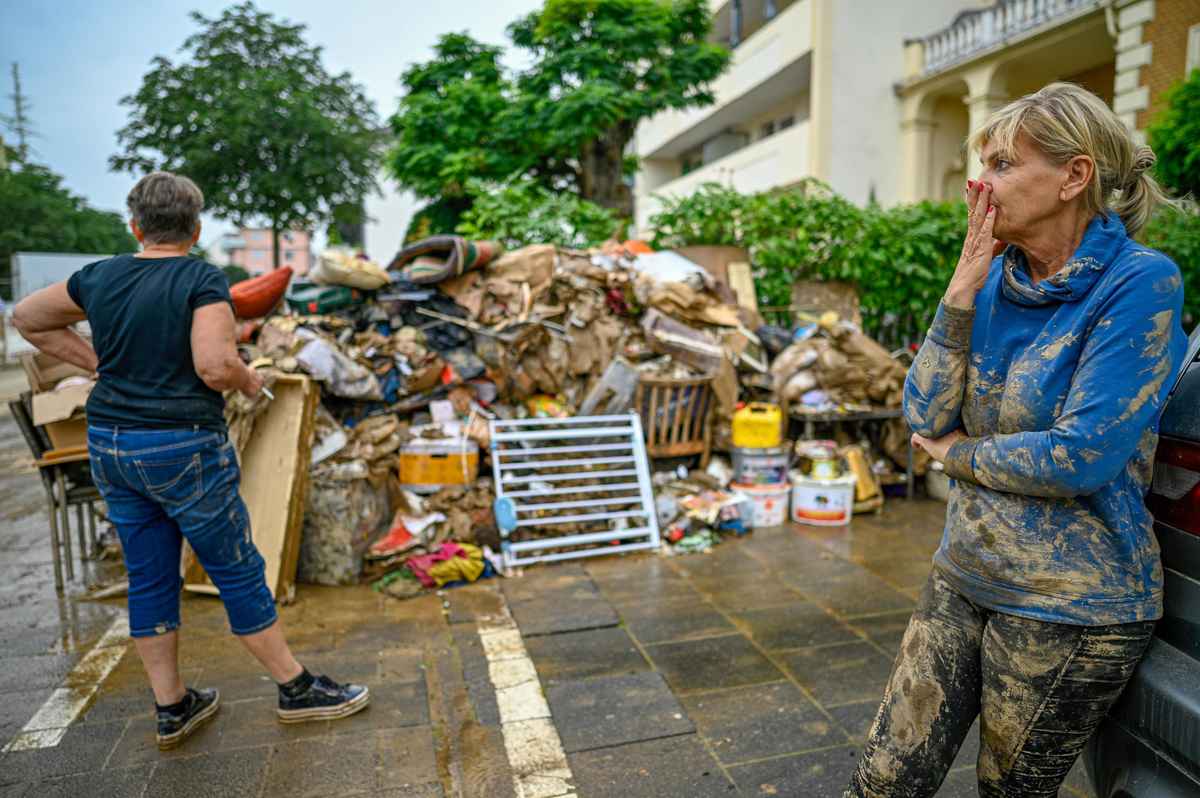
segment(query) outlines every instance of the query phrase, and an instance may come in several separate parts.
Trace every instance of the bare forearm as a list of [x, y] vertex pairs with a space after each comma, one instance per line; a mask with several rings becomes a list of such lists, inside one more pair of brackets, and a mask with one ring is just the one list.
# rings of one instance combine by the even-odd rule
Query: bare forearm
[[98, 367], [98, 358], [91, 344], [69, 327], [46, 331], [37, 331], [21, 330], [22, 337], [39, 350], [91, 372], [95, 372]]
[[240, 390], [246, 385], [250, 375], [249, 369], [236, 354], [207, 369], [200, 372], [200, 376], [207, 386], [217, 391]]

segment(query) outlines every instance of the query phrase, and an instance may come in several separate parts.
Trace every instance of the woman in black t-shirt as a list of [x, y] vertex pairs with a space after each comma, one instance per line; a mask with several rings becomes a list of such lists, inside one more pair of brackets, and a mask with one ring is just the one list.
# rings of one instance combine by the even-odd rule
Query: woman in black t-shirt
[[[164, 750], [175, 747], [219, 709], [218, 690], [186, 688], [179, 675], [180, 551], [185, 537], [221, 594], [233, 631], [279, 685], [278, 718], [284, 723], [345, 717], [367, 706], [368, 688], [311, 675], [290, 653], [264, 575], [264, 560], [252, 541], [248, 512], [238, 492], [240, 473], [223, 417], [223, 390], [237, 390], [253, 398], [262, 388], [262, 378], [242, 363], [236, 350], [235, 321], [226, 280], [217, 268], [188, 254], [199, 238], [203, 195], [187, 177], [159, 171], [141, 179], [128, 196], [131, 230], [143, 248], [137, 255], [121, 255], [86, 266], [68, 280], [32, 294], [14, 308], [13, 324], [37, 349], [99, 374], [87, 405], [89, 453], [93, 477], [120, 536], [129, 578], [130, 631], [155, 695], [158, 721], [157, 743]], [[93, 331], [91, 344], [70, 326], [86, 318]]]

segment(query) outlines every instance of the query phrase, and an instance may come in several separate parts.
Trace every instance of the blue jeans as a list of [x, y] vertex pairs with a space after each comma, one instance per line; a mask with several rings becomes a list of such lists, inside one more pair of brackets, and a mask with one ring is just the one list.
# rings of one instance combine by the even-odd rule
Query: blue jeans
[[88, 425], [88, 443], [93, 480], [104, 499], [121, 540], [130, 583], [128, 599], [131, 636], [146, 637], [168, 633], [180, 626], [180, 559], [183, 537], [187, 539], [200, 563], [218, 589], [234, 634], [248, 635], [270, 627], [277, 619], [275, 604], [264, 578], [265, 562], [252, 540], [248, 511], [238, 492], [240, 473], [233, 445], [225, 433], [197, 428], [155, 429], [119, 428]]

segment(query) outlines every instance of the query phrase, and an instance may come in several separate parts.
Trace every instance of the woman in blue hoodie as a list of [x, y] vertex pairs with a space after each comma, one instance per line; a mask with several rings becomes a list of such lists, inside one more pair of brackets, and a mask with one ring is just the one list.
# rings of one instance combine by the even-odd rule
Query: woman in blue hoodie
[[977, 771], [980, 796], [1054, 796], [1085, 743], [1121, 692], [1146, 648], [1162, 609], [1162, 567], [1146, 504], [1161, 408], [1184, 355], [1181, 277], [1174, 262], [1132, 240], [1165, 196], [1150, 175], [1153, 151], [1133, 142], [1127, 129], [1101, 99], [1072, 84], [1052, 84], [997, 111], [969, 142], [984, 166], [979, 181], [967, 184], [968, 234], [954, 275], [906, 381], [904, 407], [915, 443], [941, 463], [954, 481], [935, 565], [904, 636], [881, 706], [847, 796], [934, 796], [976, 716], [982, 721]]

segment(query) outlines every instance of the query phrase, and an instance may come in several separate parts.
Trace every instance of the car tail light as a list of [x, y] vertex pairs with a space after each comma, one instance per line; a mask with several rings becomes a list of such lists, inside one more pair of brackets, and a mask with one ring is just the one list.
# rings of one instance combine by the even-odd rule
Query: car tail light
[[1158, 444], [1154, 469], [1154, 476], [1147, 504], [1157, 521], [1187, 532], [1200, 536], [1200, 443], [1163, 437]]

